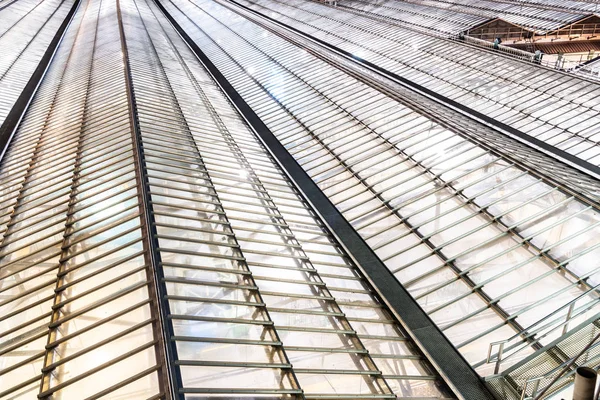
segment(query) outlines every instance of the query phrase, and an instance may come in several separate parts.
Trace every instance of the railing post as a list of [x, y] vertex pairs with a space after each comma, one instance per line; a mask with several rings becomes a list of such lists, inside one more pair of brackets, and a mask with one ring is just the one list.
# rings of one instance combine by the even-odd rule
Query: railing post
[[572, 302], [569, 307], [566, 317], [566, 322], [563, 328], [562, 335], [565, 335], [568, 330], [569, 321], [571, 318], [575, 303], [576, 302]]
[[494, 370], [494, 374], [498, 374], [499, 372], [500, 366], [502, 359], [503, 351], [505, 343], [506, 342], [502, 342], [501, 344], [500, 342], [497, 359]]
[[498, 342], [494, 342], [490, 343], [488, 350], [487, 361], [486, 359], [487, 363], [491, 363], [492, 361], [492, 355], [493, 349], [495, 345], [499, 345], [496, 359], [496, 363], [494, 369], [494, 375], [499, 374], [500, 364], [502, 360], [503, 352], [505, 344], [508, 341], [504, 340], [504, 341]]
[[536, 379], [534, 382], [533, 390], [532, 391], [532, 395], [531, 397], [535, 399], [536, 394], [537, 396], [538, 387], [539, 389], [540, 380], [542, 379]]
[[[536, 378], [532, 379], [526, 380], [522, 388], [521, 393], [520, 400], [528, 400], [533, 399], [538, 389], [539, 385], [539, 378]], [[531, 382], [534, 382], [534, 386], [533, 389], [531, 397], [527, 395], [527, 390]]]
[[[527, 380], [523, 386], [521, 395], [520, 400], [524, 400], [535, 399], [535, 397], [539, 388], [541, 377], [537, 377], [539, 378], [535, 378]], [[527, 390], [529, 386], [529, 384], [533, 382], [533, 388], [531, 396], [527, 396]]]

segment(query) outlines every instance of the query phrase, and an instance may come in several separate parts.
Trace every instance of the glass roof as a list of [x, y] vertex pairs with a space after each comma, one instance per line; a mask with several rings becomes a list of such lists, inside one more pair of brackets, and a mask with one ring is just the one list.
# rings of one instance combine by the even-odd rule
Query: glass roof
[[[82, 0], [0, 164], [0, 399], [232, 399], [334, 399], [455, 398], [435, 357], [401, 326], [402, 313], [379, 294], [372, 276], [342, 239], [340, 229], [330, 231], [318, 207], [280, 164], [268, 140], [262, 141], [210, 73], [154, 0]], [[479, 13], [454, 14], [455, 1], [344, 0], [342, 8], [301, 0], [160, 0], [162, 4], [385, 265], [395, 289], [405, 289], [480, 376], [495, 375], [490, 349], [503, 342], [511, 354], [503, 367], [513, 365], [576, 326], [600, 315], [600, 180], [443, 102], [354, 61], [367, 61], [595, 165], [600, 165], [600, 85], [590, 80], [526, 63], [369, 16], [401, 13], [418, 27], [440, 20], [438, 30], [449, 32], [478, 18]], [[0, 69], [0, 125], [5, 119], [75, 1], [0, 0]], [[556, 23], [568, 18], [560, 6], [548, 9], [474, 0], [467, 7]], [[351, 54], [354, 60], [276, 23], [281, 22]]]
[[0, 125], [1, 125], [37, 66], [51, 40], [73, 4], [72, 0], [65, 1], [55, 0], [20, 0], [16, 1], [2, 0], [0, 4], [0, 46], [2, 50], [2, 57], [0, 57], [0, 94]]
[[454, 397], [355, 265], [151, 0], [91, 1], [82, 2], [47, 73], [0, 166], [0, 230], [0, 398], [29, 399], [38, 396], [59, 399], [161, 399], [171, 378], [176, 391], [187, 397], [318, 399], [450, 398]]
[[526, 5], [522, 2], [512, 3], [509, 1], [465, 0], [407, 0], [410, 2], [438, 8], [483, 16], [487, 16], [489, 19], [500, 18], [511, 23], [522, 26], [534, 28], [538, 30], [545, 31], [553, 30], [582, 18], [589, 13], [582, 14], [578, 14], [572, 11], [564, 11], [559, 8], [555, 9], [544, 7], [538, 7], [534, 4]]
[[341, 0], [336, 3], [341, 8], [345, 8], [382, 15], [388, 18], [437, 31], [455, 35], [462, 31], [467, 31], [485, 22], [496, 19], [500, 19], [519, 26], [534, 30], [541, 35], [585, 18], [593, 13], [598, 13], [598, 4], [590, 2], [536, 0], [532, 1], [523, 1], [507, 0], [497, 1], [475, 0], [460, 1], [452, 0], [377, 0], [373, 1], [361, 0]]
[[465, 31], [489, 20], [489, 17], [475, 14], [467, 13], [452, 9], [435, 7], [417, 3], [392, 0], [377, 0], [373, 1], [353, 0], [345, 0], [338, 3], [339, 7], [347, 7], [354, 10], [371, 13], [391, 19], [437, 31], [450, 35]]
[[581, 66], [575, 72], [584, 76], [589, 76], [595, 79], [600, 79], [600, 57], [597, 57], [592, 60]]
[[[485, 361], [490, 342], [508, 338], [551, 312], [567, 313], [561, 307], [582, 296], [591, 308], [584, 308], [579, 317], [581, 321], [598, 311], [595, 287], [600, 281], [599, 242], [595, 233], [600, 227], [600, 216], [596, 208], [532, 173], [518, 163], [510, 162], [420, 114], [221, 5], [208, 1], [172, 0], [165, 6], [219, 68], [236, 89], [346, 217], [467, 359], [483, 374], [491, 373]], [[339, 11], [323, 17], [316, 17], [316, 11], [329, 8], [315, 4], [294, 2], [294, 8], [279, 4], [280, 10], [271, 9], [266, 15], [288, 23], [301, 16], [293, 9], [304, 6], [315, 11], [305, 12], [306, 22], [296, 24], [316, 34], [318, 25], [326, 25], [329, 33], [318, 36], [341, 45], [356, 32], [338, 20]]]
[[0, 376], [1, 398], [32, 399], [40, 393], [58, 399], [93, 398], [106, 389], [117, 398], [134, 394], [138, 397], [150, 398], [159, 393], [156, 325], [139, 211], [132, 138], [130, 134], [124, 73], [115, 73], [115, 66], [122, 66], [121, 47], [117, 37], [107, 33], [116, 28], [115, 2], [89, 2], [82, 4], [65, 36], [45, 79], [2, 162], [2, 243], [0, 265], [0, 287], [3, 297], [0, 314]]
[[582, 0], [503, 0], [501, 1], [514, 4], [518, 3], [522, 3], [542, 6], [543, 7], [550, 7], [559, 8], [577, 11], [588, 12], [595, 12], [600, 9], [598, 1]]
[[537, 66], [460, 43], [439, 38], [382, 21], [377, 22], [365, 16], [317, 3], [294, 0], [278, 1], [273, 0], [245, 1], [241, 2], [302, 31], [316, 37], [462, 104], [591, 163], [600, 166], [600, 86], [598, 82], [587, 80], [575, 75]]

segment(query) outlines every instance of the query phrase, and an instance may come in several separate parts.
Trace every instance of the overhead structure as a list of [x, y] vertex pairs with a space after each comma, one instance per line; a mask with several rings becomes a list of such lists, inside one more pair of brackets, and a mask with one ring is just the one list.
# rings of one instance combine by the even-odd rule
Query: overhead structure
[[0, 319], [0, 399], [188, 398], [195, 395], [219, 397], [382, 399], [400, 397], [452, 398], [452, 393], [363, 274], [253, 132], [154, 3], [146, 0], [82, 1], [51, 64], [2, 161], [2, 229], [0, 289], [3, 296]]
[[73, 6], [77, 5], [77, 1], [67, 0], [53, 0], [43, 1], [29, 0], [17, 1], [3, 0], [0, 4], [0, 46], [2, 53], [0, 60], [0, 120], [1, 127], [10, 111], [15, 104], [45, 53]]
[[457, 1], [451, 0], [379, 0], [375, 1], [357, 0], [342, 0], [337, 3], [338, 7], [364, 13], [415, 28], [454, 38], [461, 36], [491, 42], [499, 39], [503, 45], [533, 53], [538, 50], [546, 54], [547, 65], [562, 69], [570, 69], [581, 63], [598, 56], [597, 50], [600, 45], [600, 18], [598, 14], [598, 5], [587, 2], [570, 2], [574, 4], [529, 2], [507, 0], [499, 2], [480, 0]]
[[[462, 14], [460, 2], [429, 0], [342, 0], [336, 5], [300, 0], [87, 0], [61, 1], [0, 0], [0, 52], [13, 42], [1, 80], [5, 113], [0, 135], [0, 400], [61, 399], [445, 399], [521, 399], [541, 392], [560, 396], [570, 389], [577, 367], [600, 368], [599, 344], [582, 339], [595, 335], [600, 327], [600, 85], [594, 78], [595, 59], [569, 74], [448, 37], [454, 30], [486, 22], [491, 2], [479, 1]], [[576, 3], [543, 7], [535, 0], [520, 6], [522, 17], [560, 23], [581, 12]], [[506, 0], [493, 8], [517, 16], [516, 3]]]
[[[378, 0], [374, 2], [363, 0], [340, 0], [340, 5], [351, 7], [367, 7], [377, 13], [382, 8], [387, 12], [394, 12], [389, 17], [401, 20], [405, 20], [405, 14], [397, 13], [402, 11], [429, 18], [438, 18], [442, 20], [461, 21], [462, 25], [455, 25], [452, 30], [446, 28], [448, 32], [458, 33], [460, 30], [469, 31], [479, 26], [498, 20], [510, 25], [541, 35], [575, 23], [592, 15], [597, 11], [591, 3], [583, 3], [586, 7], [566, 9], [560, 7], [548, 7], [544, 4], [526, 3], [522, 1], [510, 1], [470, 0], [465, 1], [451, 0]], [[434, 29], [439, 28], [429, 20], [426, 25]]]

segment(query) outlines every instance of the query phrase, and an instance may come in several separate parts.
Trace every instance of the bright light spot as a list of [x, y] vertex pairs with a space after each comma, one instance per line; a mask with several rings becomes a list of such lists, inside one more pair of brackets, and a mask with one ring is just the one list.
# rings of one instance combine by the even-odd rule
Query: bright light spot
[[246, 70], [248, 74], [252, 75], [256, 72], [254, 68], [252, 67], [248, 67]]
[[95, 355], [94, 360], [98, 365], [106, 363], [112, 360], [112, 358], [116, 356], [116, 354], [111, 354], [105, 351], [97, 351]]
[[240, 170], [239, 173], [240, 178], [246, 179], [248, 176], [248, 172], [245, 170]]

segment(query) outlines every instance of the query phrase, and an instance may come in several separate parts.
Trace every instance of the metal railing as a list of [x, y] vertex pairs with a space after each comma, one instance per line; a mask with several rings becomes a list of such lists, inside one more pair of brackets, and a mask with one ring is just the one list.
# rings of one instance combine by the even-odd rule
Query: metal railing
[[[579, 66], [575, 68], [573, 72], [580, 74], [586, 77], [592, 77], [596, 79], [600, 79], [600, 61], [599, 61], [595, 61], [590, 64], [579, 65]], [[600, 56], [597, 58], [600, 60]]]
[[[485, 363], [489, 364], [494, 362], [494, 375], [501, 373], [502, 364], [518, 359], [518, 355], [526, 356], [528, 351], [534, 346], [540, 347], [542, 340], [554, 335], [562, 336], [568, 332], [570, 323], [577, 318], [583, 315], [600, 303], [600, 298], [594, 298], [590, 299], [589, 295], [596, 291], [600, 285], [596, 285], [556, 310], [548, 314], [522, 331], [507, 339], [490, 343], [487, 356]], [[557, 315], [560, 313], [566, 310], [566, 315]], [[475, 366], [483, 365], [480, 363]]]
[[[576, 365], [577, 360], [584, 355], [588, 355], [591, 351], [600, 346], [600, 342], [597, 342], [600, 337], [599, 332], [576, 356], [564, 362], [547, 373], [541, 376], [529, 379], [524, 383], [521, 393], [521, 400], [537, 400], [542, 399], [547, 392], [553, 390], [561, 389], [571, 383], [576, 372], [576, 368], [572, 368]], [[591, 366], [597, 371], [600, 366], [596, 366], [596, 361], [600, 361], [600, 355], [595, 356], [586, 360], [586, 362], [576, 366]], [[541, 390], [539, 390], [540, 383], [544, 380], [550, 379], [552, 376], [552, 380]], [[531, 394], [526, 393], [531, 386]]]
[[600, 24], [596, 23], [575, 23], [565, 28], [561, 28], [544, 33], [545, 29], [538, 30], [532, 27], [528, 28], [522, 27], [478, 28], [468, 31], [468, 35], [474, 37], [481, 39], [485, 38], [489, 40], [501, 36], [503, 40], [523, 41], [530, 40], [544, 40], [548, 39], [552, 41], [561, 39], [568, 40], [579, 38], [586, 35], [590, 35], [585, 40], [595, 39], [600, 33]]
[[495, 47], [494, 43], [489, 41], [466, 35], [464, 36], [457, 35], [449, 37], [450, 39], [493, 50], [505, 55], [525, 61], [537, 64], [549, 68], [567, 72], [584, 72], [586, 77], [594, 79], [600, 79], [600, 64], [594, 67], [590, 67], [581, 64], [589, 60], [587, 55], [581, 55], [579, 60], [568, 59], [551, 55], [545, 55], [546, 59], [542, 56], [541, 60], [536, 61], [535, 54], [527, 51], [507, 46], [499, 45]]
[[578, 368], [587, 367], [597, 371], [600, 367], [600, 316], [597, 312], [593, 317], [586, 319], [564, 335], [560, 336], [539, 350], [508, 367], [499, 374], [485, 377], [487, 386], [494, 392], [497, 397], [509, 400], [542, 400], [569, 389], [573, 382]]
[[528, 52], [523, 50], [502, 45], [500, 45], [496, 48], [494, 47], [494, 43], [492, 42], [467, 35], [463, 36], [457, 35], [450, 38], [477, 46], [495, 50], [503, 54], [507, 54], [513, 57], [518, 58], [522, 60], [533, 62], [534, 58], [534, 53]]

